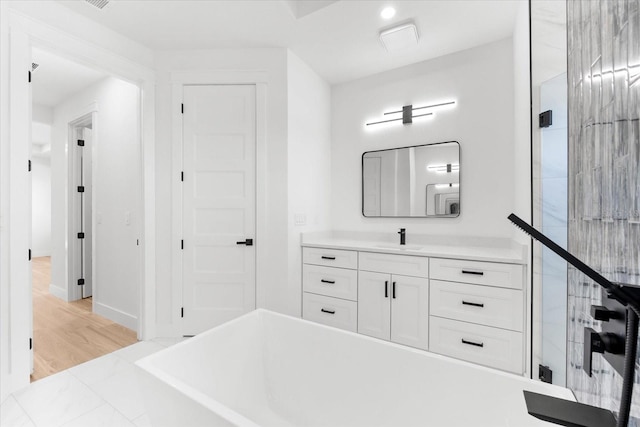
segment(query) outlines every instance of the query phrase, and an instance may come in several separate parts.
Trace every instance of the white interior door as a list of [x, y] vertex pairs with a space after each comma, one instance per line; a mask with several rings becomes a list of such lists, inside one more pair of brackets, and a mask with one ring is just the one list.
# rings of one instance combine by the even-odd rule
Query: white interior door
[[381, 157], [368, 157], [363, 159], [363, 174], [364, 178], [363, 191], [363, 215], [368, 216], [381, 216]]
[[184, 87], [183, 140], [184, 177], [183, 186], [183, 335], [194, 335], [255, 309], [255, 247], [252, 243], [255, 238], [255, 210], [256, 94], [254, 85], [195, 85]]

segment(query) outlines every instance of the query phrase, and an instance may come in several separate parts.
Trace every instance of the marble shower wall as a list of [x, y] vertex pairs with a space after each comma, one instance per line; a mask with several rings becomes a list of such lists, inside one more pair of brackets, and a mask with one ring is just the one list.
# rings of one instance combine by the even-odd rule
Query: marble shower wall
[[[570, 251], [612, 281], [640, 284], [640, 6], [640, 0], [568, 0], [568, 16], [569, 191], [569, 224], [568, 247]], [[588, 325], [600, 331], [600, 324], [589, 316], [590, 304], [600, 304], [600, 287], [571, 267], [568, 276], [568, 347], [567, 384], [575, 393], [579, 401], [618, 411], [622, 379], [600, 355], [593, 354], [594, 370], [591, 378], [582, 370], [583, 350], [583, 328]], [[640, 379], [636, 376], [631, 426], [640, 426]]]

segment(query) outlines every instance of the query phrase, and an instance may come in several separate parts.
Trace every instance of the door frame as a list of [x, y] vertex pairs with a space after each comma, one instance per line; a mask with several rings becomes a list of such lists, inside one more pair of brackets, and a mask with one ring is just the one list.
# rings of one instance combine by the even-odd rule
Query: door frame
[[172, 211], [172, 284], [171, 305], [172, 309], [171, 322], [171, 332], [175, 337], [183, 334], [181, 310], [183, 302], [183, 260], [181, 247], [183, 218], [182, 213], [183, 188], [180, 177], [183, 170], [183, 123], [182, 110], [184, 86], [193, 85], [256, 85], [256, 162], [255, 167], [256, 193], [255, 197], [256, 229], [255, 233], [256, 249], [255, 280], [256, 299], [255, 304], [256, 308], [264, 305], [264, 297], [260, 291], [259, 281], [261, 266], [258, 260], [262, 258], [266, 251], [266, 244], [261, 244], [266, 234], [266, 181], [258, 177], [266, 177], [267, 163], [267, 94], [268, 74], [263, 71], [216, 70], [207, 72], [171, 72], [172, 140]]
[[1, 259], [7, 270], [8, 295], [7, 314], [2, 319], [8, 318], [7, 334], [2, 343], [7, 345], [7, 351], [2, 353], [2, 374], [8, 375], [3, 379], [0, 389], [2, 397], [29, 384], [31, 350], [27, 344], [32, 336], [31, 319], [32, 315], [31, 290], [25, 283], [31, 283], [31, 264], [26, 254], [30, 244], [31, 226], [31, 211], [30, 192], [24, 191], [31, 179], [26, 166], [30, 156], [29, 147], [31, 120], [31, 87], [27, 79], [27, 71], [31, 69], [31, 47], [42, 48], [82, 64], [107, 71], [111, 74], [136, 85], [140, 88], [140, 107], [139, 114], [142, 188], [140, 204], [143, 212], [141, 234], [141, 257], [143, 261], [140, 271], [139, 289], [138, 338], [146, 340], [155, 336], [155, 149], [154, 145], [155, 123], [155, 72], [151, 69], [124, 57], [111, 50], [26, 16], [13, 10], [2, 8], [8, 12], [9, 53], [9, 106], [11, 113], [8, 117], [10, 131], [8, 145], [10, 158], [2, 163], [3, 173], [2, 192], [9, 195], [3, 201], [8, 217], [2, 221], [8, 226], [7, 239], [10, 257]]

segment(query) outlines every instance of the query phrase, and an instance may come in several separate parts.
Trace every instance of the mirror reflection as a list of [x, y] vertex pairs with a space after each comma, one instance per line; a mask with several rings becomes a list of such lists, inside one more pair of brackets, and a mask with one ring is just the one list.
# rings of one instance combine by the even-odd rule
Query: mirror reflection
[[362, 156], [362, 212], [365, 217], [457, 217], [460, 213], [460, 149], [458, 141], [365, 152]]

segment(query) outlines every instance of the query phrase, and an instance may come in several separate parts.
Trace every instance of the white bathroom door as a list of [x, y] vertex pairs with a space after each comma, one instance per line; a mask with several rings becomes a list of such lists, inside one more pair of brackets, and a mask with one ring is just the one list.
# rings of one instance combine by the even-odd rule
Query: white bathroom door
[[363, 185], [363, 216], [381, 216], [381, 157], [367, 157], [363, 159], [363, 174], [364, 178]]
[[183, 138], [183, 158], [184, 164], [183, 189], [183, 335], [194, 335], [255, 309], [255, 233], [256, 93], [254, 85], [195, 85], [184, 87]]

